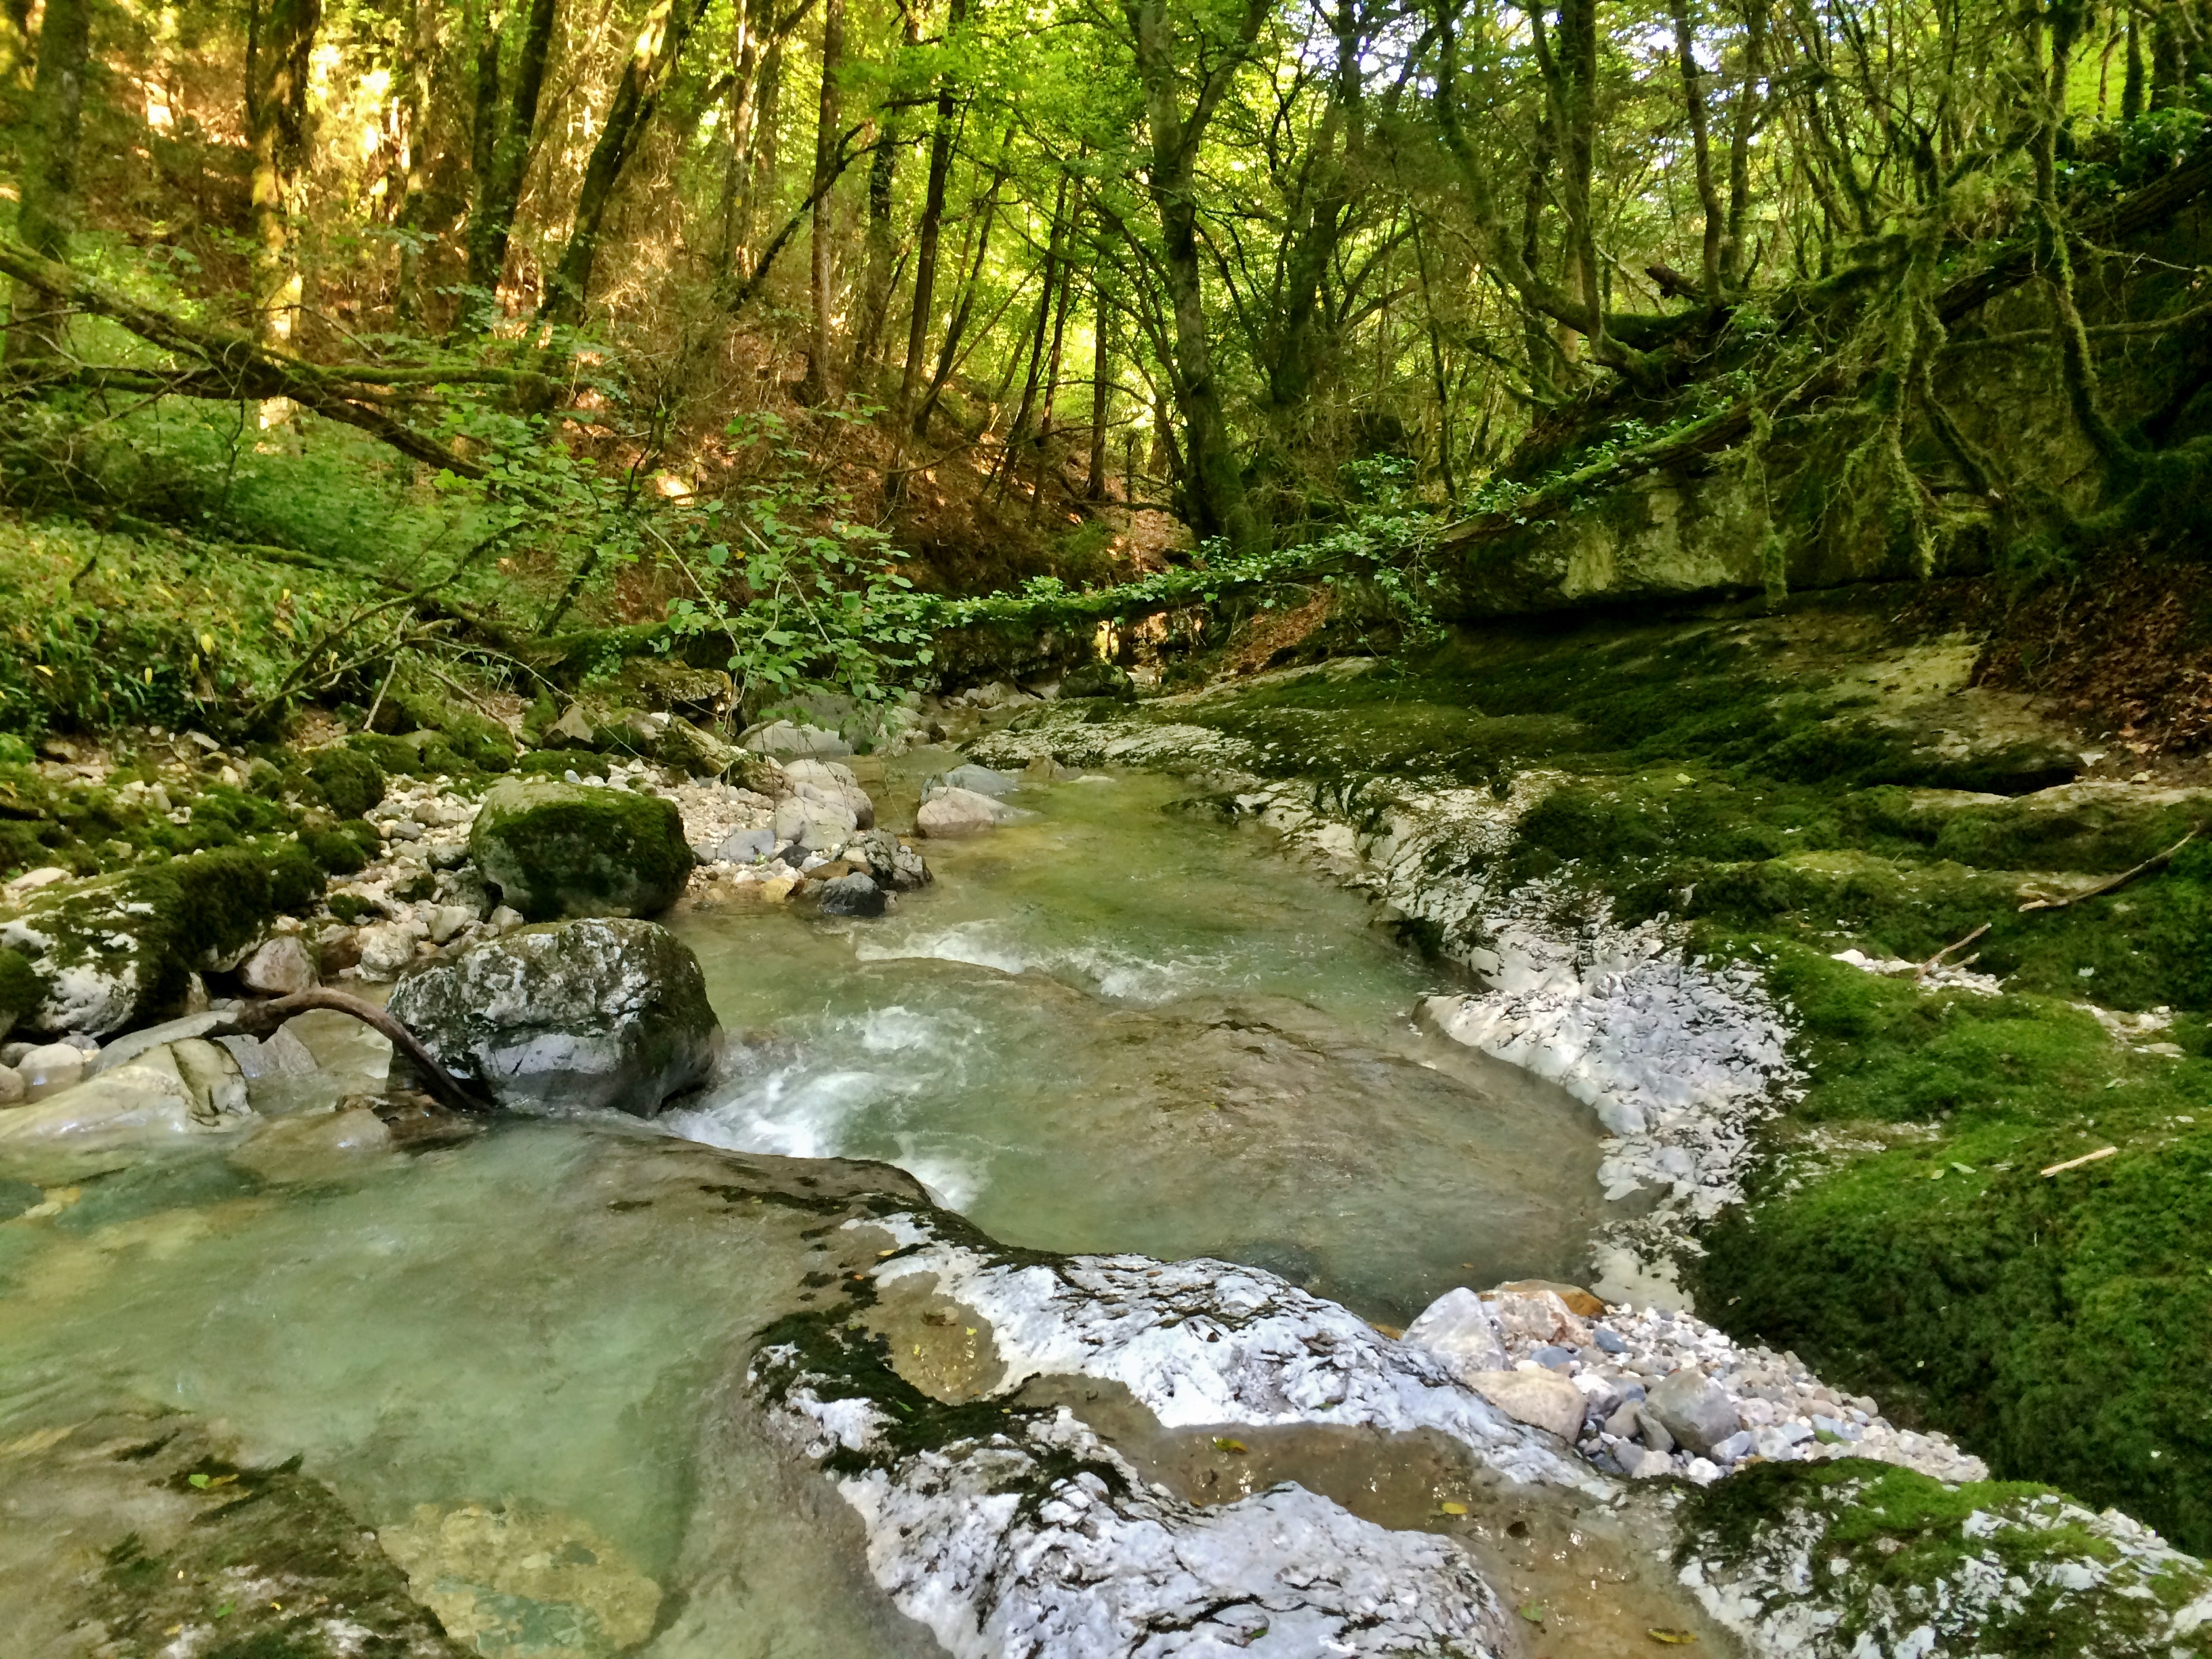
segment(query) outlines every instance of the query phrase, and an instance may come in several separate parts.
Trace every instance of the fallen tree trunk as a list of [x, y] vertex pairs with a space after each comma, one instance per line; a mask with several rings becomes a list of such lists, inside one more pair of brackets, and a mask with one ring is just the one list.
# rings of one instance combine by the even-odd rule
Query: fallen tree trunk
[[363, 364], [319, 365], [263, 344], [240, 331], [191, 321], [124, 295], [71, 266], [42, 257], [14, 240], [0, 237], [0, 271], [70, 310], [108, 319], [149, 343], [191, 361], [171, 370], [41, 361], [16, 383], [29, 386], [74, 383], [222, 401], [288, 398], [305, 410], [363, 431], [410, 458], [474, 481], [489, 476], [485, 466], [401, 421], [392, 405], [410, 406], [422, 394], [399, 390], [440, 384], [506, 384], [526, 396], [543, 388], [544, 378], [530, 371]]

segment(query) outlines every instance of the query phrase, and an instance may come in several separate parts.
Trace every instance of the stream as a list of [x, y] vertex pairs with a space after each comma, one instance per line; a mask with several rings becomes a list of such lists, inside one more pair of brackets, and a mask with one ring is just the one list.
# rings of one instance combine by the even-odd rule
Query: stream
[[[975, 840], [927, 843], [937, 880], [882, 920], [833, 926], [764, 905], [692, 912], [677, 926], [700, 956], [725, 1024], [766, 1036], [708, 1102], [665, 1120], [680, 1134], [744, 1151], [892, 1161], [1002, 1243], [1074, 1253], [1128, 1251], [1172, 1260], [1205, 1255], [1264, 1267], [1372, 1318], [1400, 1327], [1454, 1285], [1581, 1277], [1598, 1209], [1595, 1120], [1560, 1089], [1413, 1024], [1418, 999], [1449, 985], [1443, 973], [1372, 925], [1369, 904], [1277, 854], [1271, 832], [1173, 809], [1188, 793], [1172, 781], [1138, 774], [1024, 788], [1011, 798], [1037, 816]], [[895, 799], [927, 757], [871, 787]]]
[[[848, 1164], [785, 1164], [736, 1154], [895, 1162], [1000, 1241], [1044, 1249], [1217, 1255], [1275, 1271], [1374, 1320], [1398, 1325], [1450, 1285], [1577, 1274], [1596, 1212], [1597, 1127], [1562, 1091], [1416, 1029], [1410, 1011], [1442, 974], [1371, 925], [1367, 905], [1279, 855], [1267, 833], [1171, 809], [1182, 791], [1154, 777], [1031, 787], [1014, 798], [1036, 816], [982, 839], [928, 845], [937, 882], [876, 922], [842, 922], [764, 905], [687, 908], [672, 922], [699, 953], [737, 1057], [720, 1082], [655, 1125], [512, 1121], [435, 1151], [285, 1155], [279, 1135], [1, 1170], [0, 1358], [0, 1620], [27, 1656], [81, 1653], [62, 1611], [98, 1566], [72, 1539], [122, 1452], [88, 1462], [68, 1436], [102, 1413], [194, 1413], [256, 1463], [299, 1456], [377, 1536], [456, 1639], [485, 1655], [651, 1653], [657, 1659], [856, 1659], [940, 1650], [870, 1579], [860, 1522], [826, 1483], [763, 1434], [739, 1385], [753, 1334], [890, 1253], [879, 1229], [820, 1225], [821, 1206], [882, 1179]], [[1458, 1533], [1511, 1607], [1549, 1607], [1528, 1653], [1611, 1652], [1649, 1626], [1699, 1621], [1601, 1504], [1521, 1491], [1486, 1494], [1461, 1458], [1382, 1437], [1255, 1434], [1219, 1488], [1206, 1435], [1163, 1436], [1142, 1408], [1041, 1378], [1030, 1397], [1067, 1404], [1155, 1480], [1202, 1504], [1294, 1477], [1385, 1524]], [[870, 781], [896, 823], [918, 773]]]

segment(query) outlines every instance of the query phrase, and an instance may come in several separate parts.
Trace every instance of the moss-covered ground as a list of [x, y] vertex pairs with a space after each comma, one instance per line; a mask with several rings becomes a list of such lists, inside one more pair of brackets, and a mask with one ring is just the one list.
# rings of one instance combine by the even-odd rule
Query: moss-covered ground
[[[1795, 1011], [1806, 1094], [1765, 1130], [1748, 1205], [1723, 1217], [1690, 1273], [1703, 1311], [1740, 1334], [1796, 1351], [1836, 1384], [1875, 1394], [1894, 1417], [1952, 1431], [2002, 1476], [2051, 1481], [2098, 1504], [2116, 1504], [2201, 1553], [2212, 1540], [2212, 836], [2187, 842], [2168, 862], [2109, 894], [2024, 912], [2023, 902], [2071, 896], [2168, 849], [2212, 814], [2212, 795], [2140, 786], [2023, 799], [2084, 772], [2084, 742], [1966, 685], [1972, 641], [1911, 641], [1872, 607], [1666, 623], [1605, 619], [1466, 635], [1419, 662], [1333, 668], [1148, 708], [1149, 717], [1212, 725], [1255, 743], [1270, 774], [1317, 778], [1353, 808], [1403, 781], [1495, 787], [1534, 768], [1555, 783], [1480, 873], [1495, 883], [1548, 877], [1602, 890], [1627, 921], [1662, 913], [1691, 925], [1694, 948], [1757, 963]], [[1832, 958], [1841, 950], [1921, 962], [1985, 927], [1954, 959], [2002, 982], [1996, 996], [1872, 975]], [[2111, 1156], [2047, 1177], [2040, 1170], [2110, 1146]]]

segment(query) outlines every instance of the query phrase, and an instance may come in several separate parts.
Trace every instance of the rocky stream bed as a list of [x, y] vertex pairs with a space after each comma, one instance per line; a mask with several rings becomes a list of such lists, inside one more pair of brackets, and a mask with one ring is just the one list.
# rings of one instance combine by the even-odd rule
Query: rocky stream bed
[[[2212, 1609], [2203, 1565], [2123, 1514], [2008, 1480], [1940, 1431], [1755, 1340], [1697, 1293], [1705, 1241], [1762, 1181], [1762, 1137], [1822, 1083], [1795, 1003], [1752, 944], [1723, 951], [1672, 902], [1637, 913], [1562, 868], [1508, 869], [1528, 821], [1576, 781], [1557, 753], [1504, 759], [1482, 778], [1346, 768], [1252, 723], [1271, 697], [1351, 682], [1338, 670], [1265, 681], [1233, 700], [1037, 699], [1004, 686], [927, 712], [964, 750], [853, 757], [828, 728], [788, 721], [689, 763], [577, 750], [502, 781], [380, 775], [355, 869], [301, 871], [282, 850], [196, 853], [88, 878], [40, 870], [10, 883], [0, 923], [15, 1037], [0, 1085], [0, 1617], [26, 1653], [204, 1659], [382, 1654], [1610, 1654], [1678, 1645], [1750, 1655], [2189, 1654]], [[921, 1076], [911, 1030], [979, 1020], [1037, 1084], [988, 1129], [947, 1104], [978, 1092], [969, 1048]], [[1055, 888], [1033, 873], [1072, 848], [1109, 874], [1129, 846], [1135, 896]], [[1185, 957], [1148, 946], [1152, 891], [1183, 894]], [[1109, 1196], [1124, 1165], [1136, 1186], [1189, 1182], [1150, 1217]], [[411, 1062], [343, 1000], [396, 1016], [434, 1066]], [[1389, 1204], [1331, 1232], [1327, 1217], [1397, 1170]], [[1986, 994], [1939, 961], [1909, 994]], [[1356, 1127], [1340, 1146], [1300, 1120], [1334, 1105]], [[2166, 1027], [2120, 1011], [2118, 1042], [2154, 1044]], [[1307, 951], [1336, 999], [1281, 975]], [[1871, 934], [1836, 971], [1880, 978]], [[1546, 1125], [1525, 1169], [1500, 1134]], [[1437, 1126], [1490, 1119], [1468, 1152]], [[1255, 1237], [1243, 1195], [1294, 1248]], [[1049, 1122], [1054, 1091], [1099, 1104]], [[1264, 885], [1290, 918], [1239, 909]]]

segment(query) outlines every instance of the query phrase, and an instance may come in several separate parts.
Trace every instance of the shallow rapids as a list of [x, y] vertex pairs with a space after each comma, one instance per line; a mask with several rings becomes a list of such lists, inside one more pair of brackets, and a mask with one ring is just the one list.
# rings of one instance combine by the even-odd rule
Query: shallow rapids
[[882, 920], [834, 924], [756, 902], [694, 909], [674, 924], [700, 956], [725, 1024], [756, 1039], [708, 1100], [665, 1120], [680, 1133], [732, 1149], [892, 1161], [1005, 1243], [1071, 1252], [1130, 1251], [1172, 1259], [1206, 1255], [1267, 1268], [1376, 1319], [1401, 1324], [1447, 1288], [1525, 1277], [1579, 1279], [1597, 1215], [1598, 1126], [1565, 1091], [1414, 1026], [1417, 1000], [1448, 986], [1443, 972], [1374, 926], [1368, 903], [1279, 855], [1269, 832], [1174, 808], [1186, 791], [1169, 780], [1137, 775], [1026, 787], [1011, 798], [1036, 816], [975, 841], [926, 843], [938, 880]]

